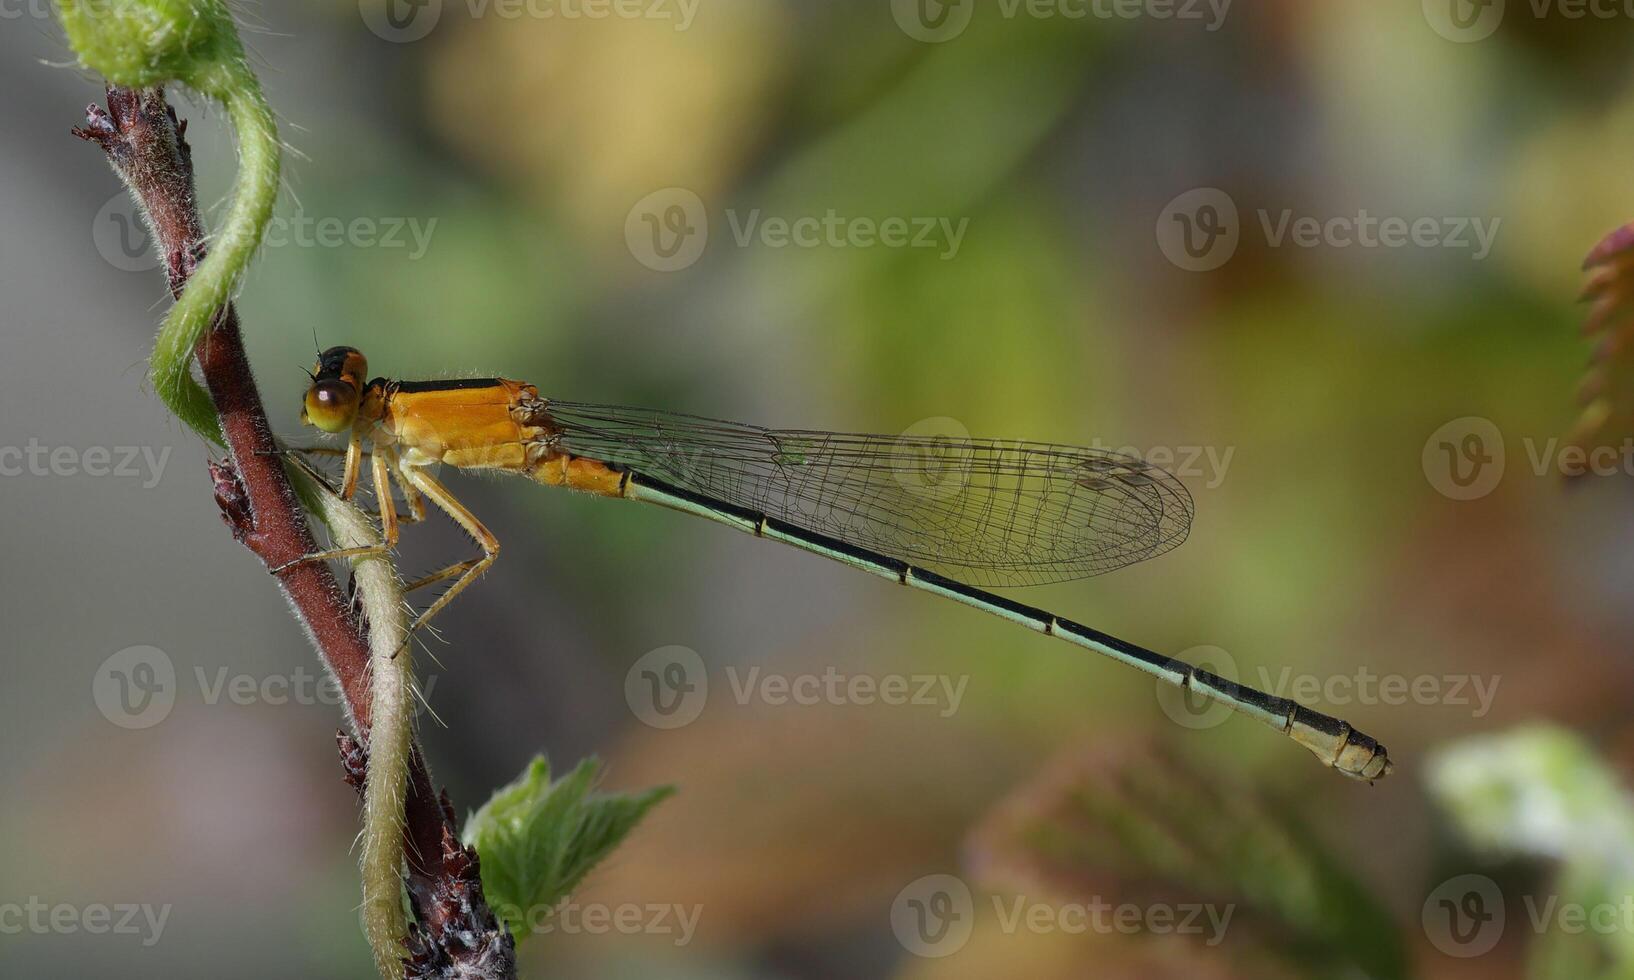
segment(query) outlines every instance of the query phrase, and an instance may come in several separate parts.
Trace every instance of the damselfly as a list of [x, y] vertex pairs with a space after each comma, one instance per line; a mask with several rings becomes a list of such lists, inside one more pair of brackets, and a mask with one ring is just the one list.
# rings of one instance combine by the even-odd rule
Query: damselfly
[[[407, 584], [409, 589], [454, 580], [413, 624], [425, 624], [494, 562], [500, 547], [497, 538], [427, 470], [434, 465], [517, 473], [543, 484], [665, 506], [818, 554], [912, 588], [946, 597], [1106, 656], [1258, 720], [1307, 747], [1325, 764], [1355, 778], [1374, 779], [1392, 771], [1386, 748], [1345, 722], [985, 590], [1086, 578], [1165, 553], [1184, 541], [1193, 513], [1191, 497], [1174, 476], [1131, 455], [1045, 443], [777, 430], [688, 415], [542, 398], [533, 385], [499, 378], [419, 382], [368, 379], [364, 355], [339, 346], [321, 353], [304, 400], [302, 421], [328, 433], [349, 434], [340, 494], [351, 498], [359, 480], [366, 441], [386, 549], [396, 545], [399, 522], [423, 520], [427, 498], [473, 536], [484, 553]], [[395, 482], [410, 513], [400, 518], [391, 494]], [[300, 561], [359, 554], [356, 549], [319, 553]]]

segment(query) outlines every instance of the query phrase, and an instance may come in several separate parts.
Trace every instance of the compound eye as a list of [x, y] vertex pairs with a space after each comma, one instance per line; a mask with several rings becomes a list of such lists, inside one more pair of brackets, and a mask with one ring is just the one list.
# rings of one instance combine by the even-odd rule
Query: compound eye
[[326, 432], [335, 433], [344, 431], [350, 427], [357, 411], [359, 396], [358, 390], [349, 382], [341, 380], [324, 380], [315, 384], [308, 390], [305, 401], [305, 417], [309, 423]]

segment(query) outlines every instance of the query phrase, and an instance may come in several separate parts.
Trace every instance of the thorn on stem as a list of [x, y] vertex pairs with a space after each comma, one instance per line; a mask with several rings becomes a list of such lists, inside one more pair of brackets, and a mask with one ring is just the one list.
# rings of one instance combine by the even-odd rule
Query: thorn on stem
[[223, 519], [237, 541], [243, 543], [254, 530], [253, 513], [248, 493], [236, 469], [230, 463], [213, 461], [208, 462], [215, 498]]
[[337, 730], [337, 742], [344, 771], [344, 778], [347, 784], [351, 786], [361, 795], [364, 791], [367, 766], [367, 750], [361, 741], [342, 730]]

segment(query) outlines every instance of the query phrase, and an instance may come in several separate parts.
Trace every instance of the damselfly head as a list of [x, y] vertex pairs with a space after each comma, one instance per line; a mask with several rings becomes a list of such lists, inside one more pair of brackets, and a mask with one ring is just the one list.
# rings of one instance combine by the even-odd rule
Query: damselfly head
[[357, 413], [367, 374], [367, 361], [360, 352], [351, 347], [334, 347], [322, 352], [312, 372], [312, 383], [305, 394], [301, 420], [326, 432], [339, 433], [350, 428]]

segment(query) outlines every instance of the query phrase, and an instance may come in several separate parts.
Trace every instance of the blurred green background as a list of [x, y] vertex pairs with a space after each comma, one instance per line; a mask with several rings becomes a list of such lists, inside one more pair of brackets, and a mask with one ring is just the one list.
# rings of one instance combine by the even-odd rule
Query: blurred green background
[[[1174, 655], [1195, 657], [1353, 722], [1389, 745], [1398, 774], [1370, 788], [1343, 780], [1261, 727], [1158, 698], [1151, 681], [998, 622], [696, 520], [501, 480], [449, 479], [505, 544], [503, 559], [447, 615], [420, 661], [427, 754], [463, 813], [544, 751], [561, 767], [600, 753], [617, 788], [672, 782], [681, 788], [574, 897], [587, 906], [696, 909], [696, 935], [551, 932], [523, 945], [524, 975], [591, 977], [1539, 976], [1534, 906], [1579, 894], [1544, 847], [1517, 858], [1478, 847], [1437, 803], [1428, 759], [1459, 740], [1545, 719], [1578, 732], [1619, 788], [1633, 759], [1628, 464], [1566, 488], [1555, 464], [1589, 346], [1577, 333], [1581, 256], [1634, 212], [1634, 23], [1621, 7], [1579, 18], [1520, 2], [1460, 29], [1440, 3], [1197, 5], [1041, 5], [707, 0], [608, 6], [364, 2], [244, 4], [247, 36], [290, 149], [276, 232], [240, 303], [263, 393], [290, 438], [314, 344], [359, 346], [377, 374], [405, 378], [505, 374], [561, 398], [636, 404], [783, 426], [1013, 436], [1170, 454], [1197, 502], [1191, 540], [1175, 554], [1093, 581], [1028, 590], [1017, 597]], [[358, 977], [372, 969], [357, 922], [356, 805], [334, 759], [339, 709], [315, 684], [318, 664], [261, 567], [223, 532], [203, 464], [209, 455], [145, 390], [143, 364], [165, 292], [99, 152], [67, 135], [100, 83], [77, 70], [43, 3], [0, 10], [0, 293], [0, 464], [0, 622], [0, 975]], [[1109, 904], [1211, 903], [1243, 910], [1221, 943], [1136, 931], [1007, 928], [989, 895], [1082, 902], [1086, 882]], [[777, 675], [935, 676], [966, 684], [958, 707], [740, 702], [733, 688], [755, 667]], [[677, 645], [708, 665], [709, 702], [692, 724], [666, 731], [643, 724], [624, 694], [633, 663]], [[968, 943], [928, 958], [898, 939], [904, 891], [929, 874], [956, 874], [976, 895]], [[830, 215], [962, 228], [927, 248], [739, 238], [747, 222]], [[1499, 939], [1477, 953], [1439, 920], [1443, 891], [1466, 874], [1493, 884], [1509, 911]], [[1004, 821], [1066, 780], [1087, 780], [1064, 832], [1092, 874], [1052, 878], [1071, 862]], [[25, 925], [30, 901], [82, 912], [98, 904], [170, 909], [159, 935]], [[206, 204], [225, 194], [235, 160], [224, 118], [184, 101]], [[1235, 208], [1234, 232], [1193, 272], [1175, 236], [1200, 200]], [[443, 520], [410, 531], [402, 566], [413, 574], [471, 550]], [[1332, 221], [1367, 216], [1434, 223], [1424, 242], [1369, 248]], [[1169, 818], [1179, 848], [1104, 847]], [[95, 475], [96, 449], [144, 448], [127, 474]], [[109, 708], [118, 683], [165, 703], [138, 718]], [[654, 230], [692, 229], [676, 261], [652, 247]], [[1304, 244], [1274, 234], [1284, 217], [1325, 228]], [[1628, 967], [1601, 949], [1574, 976]], [[1533, 816], [1544, 788], [1505, 788]], [[1201, 830], [1218, 831], [1217, 850], [1187, 851]]]

